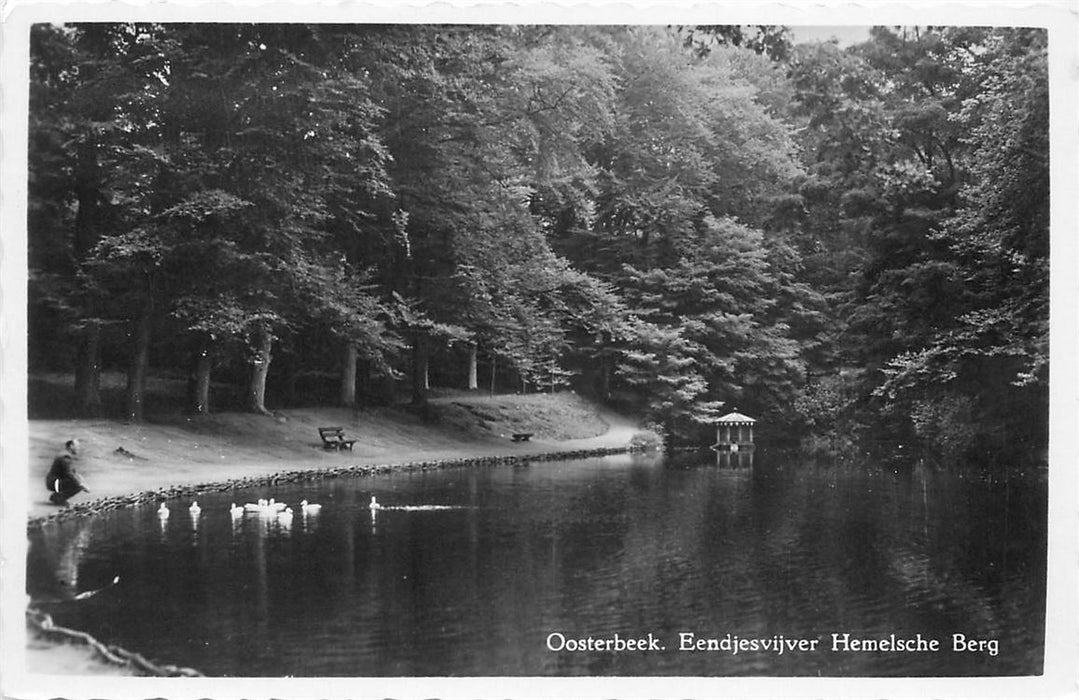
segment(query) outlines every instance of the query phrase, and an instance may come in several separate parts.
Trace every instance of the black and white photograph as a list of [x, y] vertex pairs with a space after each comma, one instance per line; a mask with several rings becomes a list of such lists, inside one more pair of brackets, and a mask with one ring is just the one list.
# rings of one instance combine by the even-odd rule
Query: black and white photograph
[[15, 5], [4, 19], [3, 190], [3, 697], [995, 697], [1061, 697], [1074, 692], [1078, 669], [1075, 415], [1076, 17], [1072, 3], [978, 5], [805, 3], [775, 8], [721, 2], [646, 10], [623, 5], [376, 8], [366, 5]]

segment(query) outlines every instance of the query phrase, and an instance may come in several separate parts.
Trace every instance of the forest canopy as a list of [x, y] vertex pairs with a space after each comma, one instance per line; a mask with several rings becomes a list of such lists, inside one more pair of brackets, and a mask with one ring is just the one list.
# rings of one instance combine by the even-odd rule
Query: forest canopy
[[101, 372], [127, 372], [126, 419], [143, 420], [147, 376], [156, 373], [187, 378], [190, 412], [318, 403], [391, 403], [403, 383], [413, 404], [423, 404], [432, 386], [495, 391], [553, 391], [566, 386], [642, 417], [673, 440], [702, 443], [717, 416], [734, 409], [753, 415], [772, 442], [807, 442], [833, 450], [904, 445], [949, 462], [1027, 459], [1046, 448], [1048, 415], [1049, 121], [1046, 31], [1031, 28], [875, 27], [863, 44], [794, 43], [784, 27], [505, 26], [88, 23], [31, 27], [28, 244], [30, 372], [70, 372], [78, 415], [102, 416]]

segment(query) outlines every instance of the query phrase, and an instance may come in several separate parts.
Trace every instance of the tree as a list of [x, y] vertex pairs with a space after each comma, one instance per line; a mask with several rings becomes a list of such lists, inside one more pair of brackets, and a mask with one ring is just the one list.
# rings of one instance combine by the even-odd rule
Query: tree
[[[1045, 122], [1034, 116], [1046, 102], [1035, 85], [1042, 74], [1037, 38], [975, 28], [877, 28], [867, 43], [842, 51], [830, 43], [797, 47], [790, 75], [797, 89], [794, 116], [806, 121], [801, 137], [813, 161], [801, 194], [805, 213], [792, 218], [791, 239], [806, 255], [808, 281], [828, 293], [840, 315], [844, 351], [825, 361], [859, 384], [841, 420], [872, 425], [874, 437], [922, 444], [930, 451], [963, 458], [978, 443], [1005, 455], [1000, 435], [1023, 436], [1014, 443], [1034, 444], [1039, 420], [1005, 421], [996, 411], [1026, 412], [1038, 404], [1033, 391], [1021, 399], [1007, 380], [1040, 365], [1036, 326], [1045, 316], [1037, 300], [1044, 297], [1044, 280], [1032, 272], [1021, 287], [998, 273], [1009, 268], [1007, 246], [996, 241], [975, 254], [975, 240], [986, 241], [987, 211], [1027, 206], [1014, 220], [1024, 220], [1024, 240], [1037, 241], [1039, 203], [1047, 189], [1043, 157], [1047, 152]], [[1009, 203], [1001, 208], [1002, 183], [1021, 178], [1034, 187], [1008, 191]], [[1002, 114], [1007, 109], [1021, 109], [1023, 125]], [[1026, 330], [1016, 333], [1005, 330], [1021, 317]], [[1014, 300], [1024, 297], [1033, 301], [1020, 311]], [[1032, 358], [1030, 364], [1010, 364], [1022, 357]], [[1018, 139], [1027, 142], [1022, 149], [1011, 146]], [[1009, 107], [985, 110], [987, 103]]]
[[959, 293], [953, 317], [939, 324], [923, 344], [895, 357], [877, 394], [898, 410], [914, 406], [914, 430], [930, 448], [947, 449], [962, 456], [979, 445], [982, 459], [1027, 459], [1046, 443], [1048, 383], [1048, 289], [1049, 193], [1048, 88], [1044, 30], [1000, 30], [986, 33], [972, 70], [981, 88], [965, 99], [958, 117], [969, 135], [963, 139], [969, 154], [964, 163], [970, 178], [959, 194], [960, 206], [933, 237], [948, 250], [950, 280]]
[[38, 328], [47, 339], [58, 326], [76, 335], [75, 388], [77, 411], [83, 415], [100, 415], [102, 408], [99, 390], [103, 333], [110, 323], [105, 299], [86, 272], [98, 244], [107, 233], [130, 225], [109, 193], [132, 182], [127, 175], [142, 172], [140, 113], [145, 112], [139, 97], [141, 84], [119, 58], [138, 53], [133, 36], [110, 25], [94, 25], [86, 28], [60, 27], [38, 24], [31, 29], [32, 76], [30, 136], [30, 242], [31, 294], [44, 318], [58, 320], [48, 328]]
[[[650, 310], [645, 318], [665, 328], [678, 329], [680, 336], [691, 343], [695, 370], [707, 381], [699, 400], [712, 404], [737, 402], [739, 406], [780, 419], [784, 414], [775, 407], [789, 404], [805, 373], [798, 342], [791, 338], [785, 315], [775, 313], [775, 304], [784, 294], [781, 276], [773, 269], [762, 233], [730, 220], [711, 217], [704, 221], [697, 241], [683, 246], [683, 258], [674, 266], [643, 271], [629, 270], [637, 279], [628, 294], [635, 307]], [[790, 289], [785, 293], [792, 305], [800, 302], [807, 291]]]
[[[265, 413], [265, 390], [276, 330], [301, 327], [316, 319], [332, 334], [342, 336], [377, 359], [390, 346], [376, 317], [383, 310], [363, 288], [363, 277], [342, 260], [335, 238], [352, 236], [365, 218], [363, 206], [388, 194], [384, 166], [387, 156], [374, 133], [380, 113], [368, 94], [367, 84], [357, 76], [361, 61], [355, 37], [346, 31], [296, 26], [239, 27], [224, 24], [214, 32], [203, 27], [178, 33], [177, 51], [169, 64], [172, 81], [166, 116], [174, 162], [189, 166], [170, 174], [183, 196], [165, 212], [176, 240], [185, 242], [175, 258], [178, 273], [192, 268], [219, 271], [210, 278], [187, 278], [176, 308], [178, 316], [195, 321], [188, 327], [209, 341], [238, 332], [248, 338], [252, 371], [247, 408]], [[195, 313], [209, 299], [225, 299], [214, 314], [201, 318]]]
[[1047, 106], [1043, 32], [976, 28], [875, 28], [868, 42], [844, 50], [831, 43], [790, 46], [782, 27], [698, 27], [680, 32], [654, 27], [100, 24], [33, 28], [30, 184], [32, 356], [41, 367], [77, 364], [78, 402], [89, 412], [100, 404], [95, 376], [106, 362], [128, 368], [128, 417], [141, 419], [145, 378], [153, 365], [189, 366], [190, 411], [210, 411], [211, 372], [245, 373], [247, 409], [266, 413], [268, 390], [290, 401], [304, 376], [326, 381], [318, 398], [354, 406], [362, 367], [391, 379], [411, 374], [413, 402], [424, 403], [430, 383], [450, 379], [477, 389], [480, 360], [488, 362], [492, 391], [500, 379], [520, 389], [572, 384], [639, 410], [677, 439], [692, 439], [722, 404], [734, 402], [780, 429], [870, 425], [875, 436], [945, 445], [959, 456], [971, 445], [1038, 444], [1047, 372]]
[[699, 432], [701, 427], [717, 418], [722, 402], [707, 400], [708, 382], [698, 366], [698, 358], [704, 354], [700, 347], [685, 338], [681, 329], [676, 327], [665, 327], [632, 318], [625, 328], [631, 335], [625, 339], [626, 346], [619, 355], [618, 370], [624, 383], [639, 395], [638, 401], [642, 406], [645, 420], [661, 428], [665, 435], [681, 439]]
[[[102, 51], [103, 84], [124, 87], [105, 94], [111, 172], [110, 197], [125, 213], [86, 250], [89, 289], [113, 290], [105, 315], [132, 325], [128, 416], [141, 419], [141, 396], [152, 330], [180, 320], [180, 333], [195, 335], [196, 387], [207, 387], [212, 344], [237, 333], [251, 340], [250, 409], [265, 412], [264, 391], [275, 329], [297, 326], [311, 318], [330, 319], [330, 331], [348, 336], [376, 355], [387, 347], [386, 336], [373, 318], [381, 309], [363, 290], [363, 274], [344, 271], [333, 236], [347, 237], [365, 217], [362, 206], [389, 195], [384, 167], [387, 156], [373, 132], [381, 112], [370, 99], [359, 71], [359, 51], [352, 33], [295, 26], [79, 25], [67, 29], [72, 40]], [[207, 410], [206, 391], [194, 391], [195, 410]], [[78, 90], [95, 96], [102, 92], [100, 83], [78, 84]], [[142, 280], [142, 285], [123, 284], [132, 279]]]
[[774, 61], [781, 62], [787, 59], [792, 49], [792, 45], [787, 27], [776, 25], [755, 25], [751, 26], [729, 25], [699, 25], [691, 27], [682, 27], [679, 32], [684, 35], [684, 43], [687, 48], [691, 48], [701, 55], [707, 55], [717, 46], [745, 47]]
[[[369, 35], [369, 51], [379, 58], [374, 76], [381, 103], [388, 106], [383, 137], [393, 158], [390, 170], [397, 198], [394, 215], [380, 217], [389, 246], [380, 279], [388, 290], [406, 299], [419, 322], [409, 325], [414, 354], [413, 400], [422, 403], [428, 357], [462, 340], [474, 343], [526, 380], [541, 366], [549, 369], [565, 347], [564, 336], [580, 303], [589, 303], [596, 285], [552, 253], [542, 226], [530, 213], [538, 189], [569, 193], [576, 185], [565, 186], [566, 171], [580, 172], [584, 165], [577, 146], [577, 137], [595, 127], [579, 115], [599, 113], [607, 86], [605, 71], [596, 62], [596, 50], [584, 48], [572, 32], [539, 28], [485, 28], [477, 32], [452, 27], [396, 28]], [[560, 52], [546, 40], [573, 50]], [[575, 298], [568, 304], [561, 298], [568, 293]]]
[[556, 220], [568, 222], [556, 243], [577, 264], [609, 281], [639, 316], [635, 333], [612, 338], [622, 382], [676, 440], [694, 436], [722, 402], [757, 394], [762, 406], [768, 403], [768, 386], [777, 381], [791, 383], [799, 373], [798, 347], [789, 337], [789, 325], [772, 308], [767, 294], [797, 288], [771, 268], [770, 244], [762, 231], [739, 221], [767, 226], [772, 218], [765, 203], [779, 194], [798, 172], [789, 131], [753, 99], [757, 88], [738, 73], [745, 65], [732, 50], [713, 51], [704, 59], [691, 57], [672, 36], [648, 30], [627, 30], [618, 37], [620, 80], [618, 118], [602, 142], [590, 145], [587, 152], [596, 171], [594, 205], [584, 222], [578, 212]]

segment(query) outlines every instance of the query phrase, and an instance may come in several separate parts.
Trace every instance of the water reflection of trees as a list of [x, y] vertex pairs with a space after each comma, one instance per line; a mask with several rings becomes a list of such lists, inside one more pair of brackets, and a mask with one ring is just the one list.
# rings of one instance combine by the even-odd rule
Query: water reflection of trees
[[[541, 520], [551, 531], [546, 536], [536, 528], [521, 548], [521, 566], [534, 566], [529, 551], [542, 541], [556, 555], [545, 573], [560, 580], [549, 585], [554, 599], [539, 612], [543, 629], [564, 629], [567, 624], [592, 635], [631, 630], [676, 630], [733, 631], [747, 635], [815, 635], [848, 630], [869, 636], [918, 631], [946, 639], [955, 631], [990, 636], [1021, 629], [1032, 645], [1009, 660], [967, 656], [937, 671], [961, 673], [1033, 670], [1029, 660], [1040, 658], [1038, 611], [1044, 600], [1044, 577], [1030, 572], [1030, 566], [1045, 566], [1044, 505], [1037, 488], [1006, 496], [994, 488], [972, 489], [953, 474], [900, 475], [828, 469], [728, 471], [700, 468], [681, 473], [636, 470], [621, 484], [599, 484], [561, 501]], [[834, 672], [880, 673], [925, 672], [926, 659], [913, 656], [881, 669], [873, 658], [819, 657]], [[589, 672], [632, 671], [606, 655], [585, 670]], [[773, 672], [809, 672], [790, 658], [769, 660]], [[511, 614], [515, 601], [492, 591]], [[709, 659], [710, 673], [725, 670]], [[563, 655], [558, 664], [578, 663]]]
[[27, 568], [27, 592], [33, 604], [39, 604], [73, 599], [79, 591], [79, 572], [80, 564], [91, 541], [92, 533], [89, 521], [82, 519], [62, 528], [58, 523], [46, 523], [31, 539], [31, 546]]

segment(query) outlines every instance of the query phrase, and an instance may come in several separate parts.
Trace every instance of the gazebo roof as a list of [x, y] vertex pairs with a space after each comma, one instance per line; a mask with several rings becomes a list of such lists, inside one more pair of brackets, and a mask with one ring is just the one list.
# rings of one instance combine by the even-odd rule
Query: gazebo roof
[[716, 419], [719, 424], [752, 424], [756, 422], [755, 419], [735, 411]]

